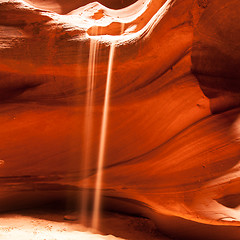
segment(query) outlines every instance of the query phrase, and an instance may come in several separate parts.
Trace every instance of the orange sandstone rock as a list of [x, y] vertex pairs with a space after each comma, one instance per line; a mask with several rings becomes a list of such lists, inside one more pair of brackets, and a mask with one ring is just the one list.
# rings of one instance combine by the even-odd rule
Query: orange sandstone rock
[[[103, 183], [103, 195], [116, 208], [124, 202], [128, 210], [155, 219], [167, 233], [185, 238], [190, 236], [195, 239], [238, 239], [240, 213], [238, 209], [240, 197], [239, 173], [239, 67], [240, 54], [239, 39], [239, 4], [237, 0], [221, 1], [217, 0], [207, 1], [180, 0], [172, 1], [137, 1], [131, 6], [134, 1], [123, 1], [123, 5], [107, 1], [78, 5], [73, 1], [25, 1], [15, 0], [0, 2], [0, 97], [1, 101], [0, 128], [0, 179], [1, 183], [0, 200], [0, 209], [5, 210], [14, 207], [14, 196], [18, 196], [23, 202], [36, 201], [41, 194], [41, 201], [50, 196], [57, 196], [66, 191], [77, 192], [83, 188], [88, 180], [88, 188], [92, 189], [95, 183], [98, 148], [108, 62], [109, 46], [113, 41], [116, 45], [113, 66]], [[100, 42], [96, 57], [93, 114], [93, 135], [91, 139], [91, 157], [88, 167], [89, 177], [83, 179], [84, 139], [84, 121], [85, 117], [90, 39]], [[185, 232], [184, 227], [188, 227], [189, 231]], [[129, 6], [119, 10], [113, 9]], [[200, 229], [198, 233], [193, 229]]]

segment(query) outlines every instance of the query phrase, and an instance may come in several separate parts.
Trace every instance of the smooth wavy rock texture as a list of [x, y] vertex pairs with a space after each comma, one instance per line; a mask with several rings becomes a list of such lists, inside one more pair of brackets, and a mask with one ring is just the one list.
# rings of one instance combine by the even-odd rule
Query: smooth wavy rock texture
[[[0, 209], [4, 211], [36, 202], [41, 202], [69, 193], [79, 194], [86, 185], [91, 193], [95, 185], [98, 150], [110, 45], [115, 44], [112, 74], [102, 189], [105, 205], [111, 208], [145, 216], [154, 220], [162, 231], [172, 236], [184, 239], [240, 239], [240, 167], [239, 163], [240, 115], [240, 67], [240, 2], [236, 0], [174, 0], [103, 1], [99, 2], [64, 0], [1, 0], [0, 5], [0, 125], [0, 179], [1, 183], [0, 200]], [[83, 178], [84, 130], [90, 46], [92, 42], [97, 42], [92, 114], [91, 156], [87, 168], [89, 174]]]

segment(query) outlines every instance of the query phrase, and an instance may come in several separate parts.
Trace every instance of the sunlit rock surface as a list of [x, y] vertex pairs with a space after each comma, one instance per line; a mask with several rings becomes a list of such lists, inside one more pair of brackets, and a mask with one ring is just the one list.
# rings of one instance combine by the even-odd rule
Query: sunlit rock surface
[[[113, 207], [117, 209], [125, 204], [126, 211], [144, 215], [155, 220], [163, 230], [172, 235], [187, 237], [214, 239], [239, 239], [240, 201], [240, 172], [239, 157], [240, 119], [239, 114], [240, 96], [239, 71], [240, 53], [240, 8], [238, 0], [217, 0], [135, 1], [123, 1], [119, 4], [106, 1], [90, 3], [86, 1], [78, 5], [75, 1], [40, 1], [3, 0], [0, 4], [0, 96], [1, 100], [0, 129], [0, 174], [1, 178], [0, 205], [2, 210], [20, 207], [28, 202], [43, 201], [67, 191], [76, 192], [86, 185], [86, 179], [82, 179], [84, 151], [84, 126], [90, 39], [100, 41], [96, 57], [93, 117], [93, 131], [89, 175], [87, 179], [88, 188], [92, 189], [95, 184], [98, 148], [108, 62], [109, 46], [114, 40], [116, 46], [113, 64], [109, 117], [104, 168], [103, 194]], [[21, 200], [16, 203], [16, 196]]]

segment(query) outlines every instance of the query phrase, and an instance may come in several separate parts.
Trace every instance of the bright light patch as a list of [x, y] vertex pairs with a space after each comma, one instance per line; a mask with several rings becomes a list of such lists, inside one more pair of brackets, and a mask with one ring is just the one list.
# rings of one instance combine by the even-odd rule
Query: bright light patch
[[99, 234], [92, 233], [82, 226], [78, 224], [74, 224], [62, 222], [56, 222], [38, 219], [36, 218], [20, 216], [19, 215], [15, 216], [11, 215], [12, 216], [5, 216], [0, 218], [0, 239], [5, 240], [66, 240], [123, 240], [123, 239], [115, 237], [111, 235], [104, 236]]
[[240, 114], [233, 124], [232, 129], [234, 136], [237, 142], [240, 142]]

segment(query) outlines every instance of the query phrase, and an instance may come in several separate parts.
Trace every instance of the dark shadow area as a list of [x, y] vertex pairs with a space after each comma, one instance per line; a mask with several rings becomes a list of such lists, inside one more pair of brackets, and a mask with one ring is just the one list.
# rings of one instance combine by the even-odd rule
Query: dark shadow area
[[229, 208], [235, 208], [239, 206], [240, 206], [240, 194], [230, 194], [228, 195], [227, 195], [219, 199], [217, 199], [218, 202], [223, 205]]
[[240, 70], [239, 66], [240, 60], [240, 47], [239, 43], [240, 39], [240, 18], [239, 11], [235, 10], [239, 8], [239, 2], [235, 0], [226, 1], [212, 0], [205, 9], [200, 19], [194, 32], [194, 38], [192, 52], [192, 71], [195, 75], [203, 92], [210, 100], [210, 107], [213, 114], [223, 112], [240, 106]]
[[100, 0], [96, 1], [90, 0], [67, 0], [69, 1], [63, 0], [53, 0], [55, 1], [47, 0], [48, 1], [40, 0], [28, 0], [25, 2], [29, 2], [29, 3], [34, 5], [34, 6], [48, 10], [54, 11], [60, 14], [67, 14], [72, 11], [76, 9], [86, 5], [93, 2], [98, 2], [103, 5], [109, 8], [114, 9], [121, 9], [131, 5], [137, 1], [138, 0], [113, 0], [115, 1], [109, 0]]

